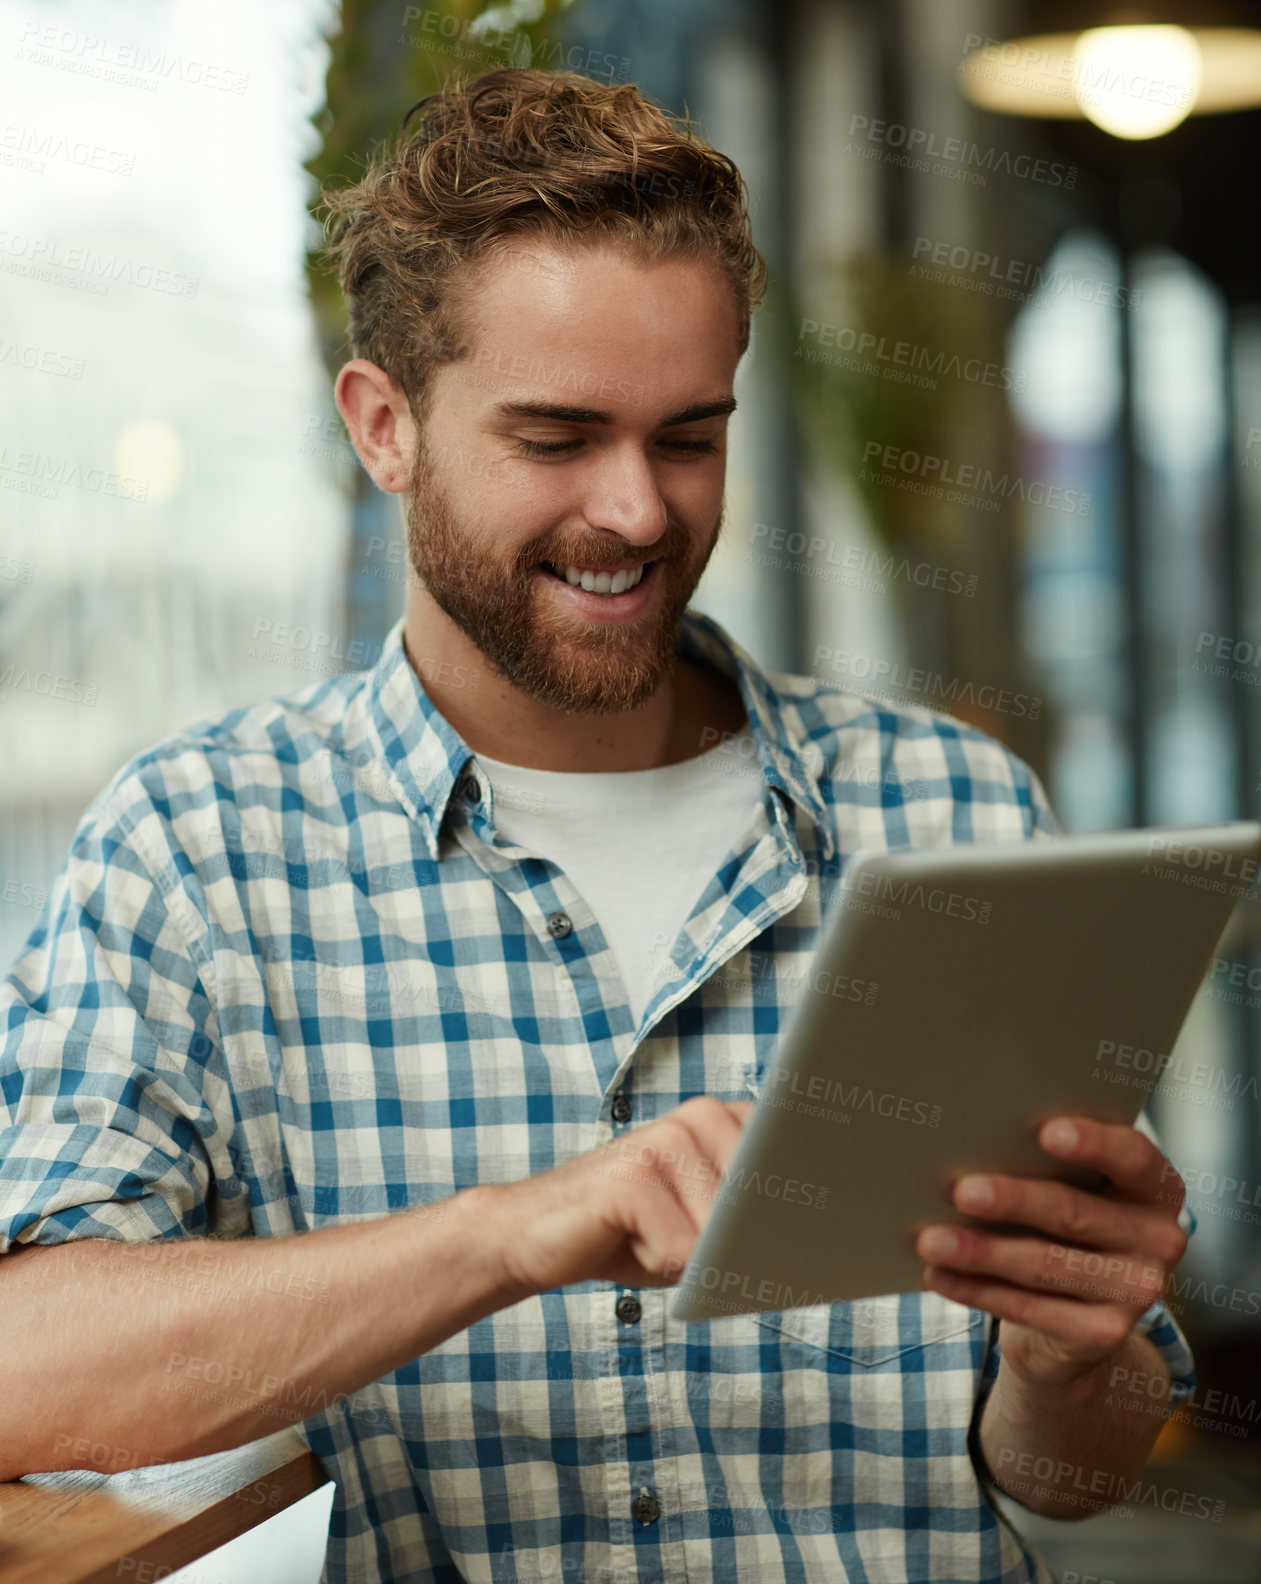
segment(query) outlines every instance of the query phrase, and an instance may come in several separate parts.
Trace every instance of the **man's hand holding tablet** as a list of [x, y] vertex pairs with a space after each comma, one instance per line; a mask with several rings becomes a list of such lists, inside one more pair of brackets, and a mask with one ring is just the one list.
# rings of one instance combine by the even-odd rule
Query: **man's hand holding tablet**
[[1166, 1277], [1180, 1261], [1188, 1241], [1177, 1220], [1185, 1194], [1184, 1183], [1161, 1152], [1140, 1130], [1077, 1117], [1049, 1119], [1037, 1133], [1042, 1149], [1058, 1160], [1093, 1169], [1108, 1179], [1109, 1188], [1097, 1194], [1064, 1183], [994, 1174], [967, 1174], [953, 1185], [955, 1207], [976, 1220], [1028, 1227], [1029, 1236], [954, 1226], [927, 1227], [915, 1245], [927, 1265], [924, 1285], [943, 1296], [998, 1316], [1002, 1366], [977, 1428], [978, 1449], [993, 1481], [1031, 1507], [1061, 1518], [1090, 1516], [1119, 1485], [1136, 1480], [1164, 1419], [1153, 1415], [1153, 1387], [1167, 1400], [1170, 1379], [1156, 1348], [1134, 1329], [1141, 1315], [1160, 1297]]
[[[1163, 1312], [1148, 1316], [1185, 1249], [1182, 1181], [1138, 1123], [1236, 903], [1259, 873], [1261, 824], [1242, 822], [1190, 831], [1135, 831], [1046, 841], [854, 853], [799, 998], [760, 1079], [760, 1103], [746, 1124], [679, 1287], [674, 1313], [682, 1319], [771, 1311], [829, 1313], [829, 1306], [923, 1289], [998, 1319], [999, 1371], [973, 1427], [975, 1462], [1028, 1508], [1078, 1518], [1116, 1501], [1117, 1482], [1138, 1476], [1164, 1417], [1151, 1411], [1173, 1388], [1163, 1357], [1177, 1337]], [[878, 995], [829, 997], [827, 985], [878, 986]], [[832, 1322], [784, 1319], [787, 1327], [822, 1338]], [[811, 1193], [769, 1191], [792, 1176]]]
[[953, 1185], [952, 1202], [961, 1213], [978, 1220], [1028, 1228], [1031, 1235], [984, 1231], [971, 1226], [933, 1226], [919, 1233], [915, 1249], [926, 1262], [925, 1286], [957, 1302], [985, 1310], [1002, 1319], [1002, 1356], [1023, 1382], [1040, 1385], [1068, 1384], [1117, 1352], [1141, 1315], [1160, 1297], [1167, 1276], [1180, 1262], [1188, 1241], [1177, 1221], [1186, 1191], [1181, 1179], [1154, 1144], [1140, 1130], [1079, 1117], [1051, 1119], [1040, 1128], [1037, 1142], [1053, 1158], [1098, 1171], [1111, 1185], [1102, 1193], [1087, 1192], [1063, 1182], [969, 1172]]

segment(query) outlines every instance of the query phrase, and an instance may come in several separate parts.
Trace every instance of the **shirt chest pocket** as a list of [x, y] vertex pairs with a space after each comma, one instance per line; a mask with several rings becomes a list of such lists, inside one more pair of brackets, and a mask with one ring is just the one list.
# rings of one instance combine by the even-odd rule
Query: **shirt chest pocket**
[[889, 1371], [902, 1372], [971, 1370], [979, 1366], [985, 1343], [987, 1316], [927, 1291], [811, 1306], [754, 1316], [760, 1325], [783, 1339], [783, 1369], [815, 1368], [832, 1371]]

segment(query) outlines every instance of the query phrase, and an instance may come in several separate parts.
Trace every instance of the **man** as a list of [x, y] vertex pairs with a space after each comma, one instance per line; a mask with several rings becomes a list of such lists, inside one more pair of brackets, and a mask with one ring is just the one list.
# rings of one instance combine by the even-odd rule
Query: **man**
[[[337, 1482], [326, 1579], [1046, 1579], [986, 1498], [991, 1477], [1041, 1510], [1083, 1516], [1141, 1468], [1161, 1419], [1109, 1387], [1120, 1371], [1189, 1391], [1190, 1359], [1158, 1296], [1185, 1243], [1161, 1154], [1139, 1131], [1061, 1120], [1040, 1135], [1048, 1153], [1104, 1172], [1108, 1195], [1004, 1177], [963, 1180], [957, 1205], [1028, 1234], [926, 1231], [924, 1292], [686, 1326], [668, 1304], [813, 949], [833, 880], [856, 847], [1045, 838], [1055, 825], [1036, 778], [991, 738], [924, 710], [880, 708], [801, 678], [768, 677], [715, 623], [685, 609], [719, 533], [732, 385], [764, 280], [735, 168], [626, 87], [508, 69], [431, 99], [395, 155], [331, 201], [355, 355], [338, 376], [335, 397], [375, 484], [404, 498], [415, 578], [377, 666], [180, 731], [126, 765], [86, 812], [46, 910], [4, 987], [2, 1227], [8, 1385], [1, 1474], [65, 1466], [79, 1437], [109, 1441], [137, 1463], [226, 1449], [293, 1421]], [[1067, 1250], [1107, 1254], [1115, 1281], [1078, 1277]], [[1052, 1469], [1033, 1494], [1012, 1482], [1025, 1467]]]

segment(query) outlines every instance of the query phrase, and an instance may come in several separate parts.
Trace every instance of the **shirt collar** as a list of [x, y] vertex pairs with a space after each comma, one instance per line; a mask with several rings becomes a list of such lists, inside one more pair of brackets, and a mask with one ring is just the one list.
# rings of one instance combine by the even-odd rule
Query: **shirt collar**
[[[449, 804], [462, 795], [457, 789], [473, 752], [433, 703], [409, 661], [403, 640], [405, 617], [400, 617], [384, 637], [380, 659], [369, 676], [367, 727], [373, 750], [391, 773], [402, 802], [422, 829], [432, 859], [439, 859], [439, 835]], [[712, 618], [689, 608], [681, 620], [676, 650], [685, 657], [707, 661], [738, 684], [765, 780], [785, 801], [796, 804], [819, 828], [826, 857], [832, 856], [834, 845], [819, 777], [824, 764], [821, 749], [805, 736], [794, 701], [778, 689], [773, 678]]]

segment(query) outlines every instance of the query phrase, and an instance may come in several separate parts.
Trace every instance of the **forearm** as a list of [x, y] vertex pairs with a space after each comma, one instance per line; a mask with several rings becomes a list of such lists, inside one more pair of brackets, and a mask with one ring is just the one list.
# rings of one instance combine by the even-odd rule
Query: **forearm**
[[313, 1415], [525, 1294], [504, 1282], [501, 1254], [487, 1223], [485, 1191], [476, 1188], [427, 1209], [293, 1236], [225, 1241], [202, 1239], [135, 1245], [95, 1239], [14, 1251], [0, 1260], [0, 1303], [6, 1331], [6, 1393], [0, 1435], [0, 1477], [84, 1465], [83, 1443], [93, 1445], [92, 1466], [100, 1466], [103, 1448], [113, 1468], [196, 1456], [237, 1446]]
[[498, 1309], [578, 1281], [667, 1285], [694, 1248], [704, 1205], [683, 1191], [695, 1182], [719, 1182], [752, 1104], [700, 1096], [618, 1142], [649, 1166], [624, 1181], [607, 1144], [518, 1183], [480, 1185], [435, 1204], [372, 1221], [279, 1238], [161, 1240], [137, 1245], [97, 1239], [13, 1250], [0, 1258], [0, 1310], [5, 1322], [6, 1391], [0, 1403], [0, 1479], [67, 1467], [120, 1467], [188, 1458], [231, 1448], [324, 1411]]
[[1004, 1362], [983, 1411], [978, 1437], [980, 1449], [995, 1485], [1030, 1510], [1058, 1518], [1084, 1518], [1115, 1504], [1142, 1469], [1165, 1419], [1151, 1411], [1151, 1402], [1112, 1388], [1118, 1370], [1168, 1379], [1161, 1353], [1142, 1334], [1134, 1333], [1117, 1352], [1069, 1385], [1035, 1387], [1022, 1382]]

